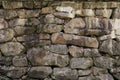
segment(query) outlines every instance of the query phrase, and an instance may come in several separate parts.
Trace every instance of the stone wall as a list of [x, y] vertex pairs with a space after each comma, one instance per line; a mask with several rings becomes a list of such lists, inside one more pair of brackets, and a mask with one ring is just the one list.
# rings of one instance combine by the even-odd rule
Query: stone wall
[[51, 1], [45, 0], [47, 1], [38, 1], [16, 2], [10, 1], [12, 2], [5, 1], [1, 2], [0, 7], [0, 80], [120, 80], [120, 2], [82, 2], [76, 1], [78, 2], [70, 1]]

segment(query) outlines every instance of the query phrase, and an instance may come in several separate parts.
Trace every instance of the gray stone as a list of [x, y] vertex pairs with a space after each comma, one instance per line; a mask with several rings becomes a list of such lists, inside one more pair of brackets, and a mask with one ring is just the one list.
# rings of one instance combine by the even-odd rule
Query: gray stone
[[28, 23], [27, 21], [26, 24], [26, 25], [33, 26], [39, 25], [40, 23], [39, 19], [35, 18], [30, 18]]
[[28, 76], [32, 78], [36, 78], [41, 79], [47, 78], [52, 72], [52, 71], [51, 67], [32, 67], [28, 73]]
[[0, 30], [3, 29], [8, 28], [8, 23], [2, 18], [0, 18]]
[[93, 72], [90, 70], [78, 70], [78, 75], [81, 76], [86, 76], [91, 74]]
[[[120, 67], [115, 67], [117, 68], [112, 68], [111, 67], [110, 72], [114, 74], [116, 73], [120, 73]], [[119, 61], [118, 60], [118, 62], [119, 62]]]
[[44, 34], [40, 33], [39, 35], [39, 39], [42, 40], [49, 40], [50, 39], [50, 35], [48, 34]]
[[92, 58], [72, 58], [70, 62], [70, 63], [71, 68], [75, 69], [73, 68], [82, 69], [87, 69], [93, 65], [93, 61]]
[[54, 68], [53, 73], [53, 77], [54, 75], [55, 80], [77, 80], [78, 78], [77, 70], [74, 70], [73, 68], [73, 70], [69, 68], [65, 67], [63, 68]]
[[7, 43], [3, 44], [0, 46], [1, 52], [4, 54], [2, 55], [9, 56], [13, 56], [21, 54], [25, 49], [24, 46], [17, 42], [9, 42]]
[[24, 66], [28, 66], [28, 64], [26, 56], [15, 56], [12, 61], [14, 66], [23, 67]]
[[99, 74], [101, 75], [97, 76], [96, 75], [97, 79], [102, 80], [113, 80], [115, 79], [111, 76], [113, 75], [107, 74]]
[[53, 7], [45, 7], [41, 9], [41, 13], [44, 14], [49, 14], [54, 12], [54, 11]]
[[28, 49], [27, 55], [28, 59], [31, 63], [33, 65], [47, 65], [56, 66], [63, 67], [67, 65], [68, 65], [69, 58], [68, 55], [62, 55], [51, 53], [48, 51], [46, 51], [40, 48], [33, 48], [29, 50]]
[[94, 59], [94, 62], [95, 66], [107, 69], [109, 69], [113, 67], [115, 63], [114, 64], [114, 59], [110, 57], [102, 56], [100, 57], [98, 57]]
[[14, 31], [11, 29], [7, 29], [5, 30], [0, 30], [0, 42], [6, 42], [12, 40], [12, 39], [14, 36]]
[[96, 78], [95, 77], [91, 75], [91, 76], [79, 77], [79, 79], [77, 80], [96, 80]]
[[61, 54], [67, 54], [68, 52], [67, 46], [65, 45], [51, 45], [50, 47], [50, 51], [54, 53]]
[[109, 26], [111, 30], [116, 30], [120, 28], [120, 19], [110, 19], [109, 22]]
[[94, 11], [91, 9], [83, 9], [82, 12], [82, 16], [86, 16], [84, 17], [88, 16], [86, 17], [91, 17], [95, 16]]
[[12, 80], [10, 79], [5, 76], [0, 76], [0, 80]]
[[45, 16], [44, 22], [50, 24], [51, 23], [55, 23], [55, 19], [54, 15], [50, 14], [49, 14]]
[[120, 80], [120, 73], [117, 73], [115, 74], [112, 75], [117, 79]]
[[62, 31], [63, 27], [62, 25], [50, 24], [46, 24], [45, 26], [44, 24], [43, 31], [43, 32], [48, 33], [54, 33]]
[[75, 58], [79, 57], [82, 57], [83, 55], [83, 48], [75, 46], [70, 46], [69, 48], [69, 52], [72, 57], [77, 57]]
[[5, 19], [12, 19], [16, 17], [17, 17], [17, 12], [14, 10], [6, 10], [5, 9], [4, 14]]
[[120, 19], [120, 13], [119, 15], [120, 11], [120, 8], [116, 8], [114, 12], [113, 11], [113, 15], [112, 18], [116, 18]]
[[32, 1], [27, 1], [23, 2], [23, 7], [28, 9], [32, 9], [33, 7], [34, 6]]

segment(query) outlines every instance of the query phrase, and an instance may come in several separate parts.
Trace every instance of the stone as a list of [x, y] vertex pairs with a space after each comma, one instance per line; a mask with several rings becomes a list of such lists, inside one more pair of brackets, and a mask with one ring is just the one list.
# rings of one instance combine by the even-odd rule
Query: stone
[[103, 68], [95, 67], [93, 67], [92, 70], [92, 74], [95, 76], [102, 74], [107, 74], [108, 72], [108, 70]]
[[120, 19], [120, 13], [119, 15], [120, 11], [120, 8], [116, 8], [114, 12], [113, 13], [112, 18], [119, 19]]
[[5, 76], [0, 76], [0, 80], [12, 80], [10, 79]]
[[[114, 74], [116, 73], [119, 73], [120, 71], [120, 67], [115, 67], [117, 68], [112, 68], [111, 67], [110, 72]], [[120, 60], [116, 61], [119, 62], [119, 61]], [[119, 66], [118, 64], [117, 66]]]
[[24, 2], [23, 3], [23, 7], [29, 9], [33, 9], [33, 5], [34, 7], [33, 2], [34, 1], [26, 1]]
[[14, 30], [16, 34], [14, 35], [25, 35], [34, 33], [36, 29], [34, 28], [36, 27], [28, 27], [16, 26], [14, 29]]
[[115, 79], [111, 76], [113, 75], [107, 74], [99, 74], [101, 75], [97, 76], [96, 75], [97, 79], [102, 80], [113, 80]]
[[68, 55], [62, 55], [51, 53], [40, 48], [31, 48], [33, 49], [29, 49], [27, 52], [27, 57], [29, 61], [30, 61], [32, 65], [45, 65], [56, 66], [63, 67], [67, 65], [68, 65], [69, 58]]
[[6, 42], [12, 40], [12, 39], [14, 36], [14, 31], [11, 29], [7, 29], [5, 30], [0, 30], [0, 42]]
[[78, 78], [77, 70], [74, 70], [73, 68], [73, 70], [69, 68], [65, 67], [63, 68], [54, 68], [53, 71], [53, 75], [55, 78], [55, 80], [77, 80]]
[[28, 73], [28, 76], [32, 78], [36, 78], [41, 79], [47, 78], [52, 72], [52, 71], [51, 67], [32, 67]]
[[91, 74], [93, 72], [90, 70], [78, 70], [78, 75], [81, 76], [87, 76]]
[[86, 69], [90, 68], [93, 64], [93, 62], [92, 58], [72, 58], [70, 62], [70, 67], [74, 69]]
[[1, 45], [0, 48], [1, 51], [4, 56], [13, 56], [18, 55], [23, 53], [25, 49], [23, 45], [17, 42], [8, 42], [6, 43]]
[[6, 1], [2, 1], [3, 8], [6, 9], [14, 9], [19, 8], [23, 8], [23, 6], [22, 2], [18, 2], [12, 1], [14, 2]]
[[58, 32], [60, 33], [56, 33], [52, 34], [51, 39], [52, 43], [57, 44], [65, 44], [67, 41], [64, 39], [63, 34], [62, 32]]
[[84, 30], [82, 33], [81, 31], [82, 34], [80, 34], [80, 29], [75, 29], [67, 27], [65, 27], [64, 30], [64, 32], [69, 34], [73, 34], [81, 35], [84, 34]]
[[43, 32], [48, 33], [54, 33], [62, 31], [63, 27], [62, 25], [52, 24], [46, 24], [43, 28]]
[[27, 25], [32, 26], [36, 26], [40, 24], [40, 23], [39, 19], [35, 18], [30, 18], [28, 23], [27, 21], [26, 24]]
[[55, 16], [52, 14], [47, 14], [45, 17], [44, 22], [50, 24], [51, 23], [55, 23]]
[[44, 7], [43, 9], [42, 7], [41, 13], [44, 14], [49, 14], [54, 12], [53, 8], [51, 7]]
[[94, 62], [95, 66], [102, 68], [109, 69], [113, 67], [115, 63], [114, 64], [114, 59], [110, 57], [102, 56], [100, 57], [94, 58]]
[[72, 57], [77, 57], [75, 58], [79, 57], [82, 57], [83, 55], [83, 48], [75, 46], [70, 46], [69, 48], [69, 52]]
[[92, 17], [95, 16], [94, 11], [91, 9], [83, 9], [82, 12], [82, 16], [88, 17]]
[[10, 66], [12, 63], [12, 57], [5, 57], [1, 56], [0, 59], [0, 65]]
[[57, 8], [56, 6], [56, 11], [58, 11], [53, 14], [56, 16], [62, 18], [74, 18], [75, 16], [74, 9], [71, 7], [64, 7], [58, 6]]
[[42, 6], [42, 2], [38, 1], [34, 1], [34, 8], [41, 8]]
[[85, 28], [85, 23], [82, 18], [75, 18], [71, 20], [66, 24], [65, 25], [64, 27], [67, 28], [73, 28], [71, 29], [75, 28], [79, 28], [80, 29]]
[[67, 54], [68, 53], [68, 49], [66, 45], [51, 45], [50, 47], [50, 51], [57, 54]]
[[12, 19], [16, 17], [17, 17], [17, 12], [14, 10], [6, 10], [5, 9], [4, 14], [5, 19]]
[[13, 65], [19, 67], [29, 66], [28, 65], [28, 64], [26, 56], [22, 56], [24, 55], [20, 56], [15, 56], [12, 61]]
[[116, 79], [120, 80], [120, 75], [119, 77], [120, 73], [115, 73], [117, 74], [113, 74], [113, 75]]
[[22, 10], [18, 10], [17, 13], [19, 17], [20, 18], [24, 18], [22, 19], [27, 18], [39, 17], [40, 11], [41, 10], [28, 10], [20, 9]]
[[2, 18], [0, 18], [0, 30], [3, 29], [8, 28], [8, 23]]
[[110, 19], [109, 21], [109, 25], [111, 29], [112, 30], [116, 30], [120, 28], [119, 26], [120, 24], [120, 19]]
[[26, 24], [27, 20], [28, 19], [12, 19], [14, 20], [10, 20], [9, 23], [10, 27], [20, 26], [24, 26]]
[[112, 14], [112, 9], [97, 9], [95, 13], [96, 13], [96, 16], [105, 17], [106, 18], [110, 18]]
[[96, 8], [96, 2], [83, 2], [83, 8], [86, 9], [92, 9]]
[[49, 40], [50, 39], [50, 35], [48, 34], [44, 34], [40, 33], [39, 35], [39, 39], [42, 40]]
[[80, 76], [78, 80], [95, 80], [97, 79], [93, 76], [91, 75], [89, 76], [81, 77]]

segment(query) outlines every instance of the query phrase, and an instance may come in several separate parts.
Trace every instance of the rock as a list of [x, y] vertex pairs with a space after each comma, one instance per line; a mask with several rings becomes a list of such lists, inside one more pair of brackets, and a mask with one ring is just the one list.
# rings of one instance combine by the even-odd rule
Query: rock
[[8, 78], [9, 77], [4, 76], [0, 76], [0, 80], [12, 80]]
[[5, 19], [12, 19], [16, 17], [17, 17], [17, 12], [14, 10], [6, 10], [5, 9], [4, 14]]
[[32, 26], [36, 26], [40, 24], [40, 23], [39, 19], [35, 18], [30, 18], [28, 23], [27, 21], [26, 24], [27, 25]]
[[43, 28], [43, 32], [48, 33], [54, 33], [62, 31], [63, 27], [62, 25], [50, 24], [46, 24]]
[[50, 39], [50, 35], [48, 34], [44, 34], [40, 33], [39, 35], [39, 39], [42, 40], [46, 40]]
[[93, 10], [91, 9], [83, 9], [82, 12], [82, 16], [84, 16], [87, 17], [85, 16], [89, 17], [93, 17], [95, 15]]
[[69, 52], [72, 57], [77, 57], [75, 58], [79, 57], [82, 57], [83, 55], [83, 48], [75, 46], [70, 46], [69, 48]]
[[95, 77], [91, 75], [91, 76], [79, 77], [79, 79], [77, 80], [96, 80], [96, 78]]
[[108, 70], [106, 69], [101, 68], [97, 67], [93, 67], [92, 70], [92, 74], [96, 76], [102, 74], [107, 74], [108, 72]]
[[42, 7], [41, 13], [44, 14], [49, 14], [54, 12], [53, 8], [51, 7], [44, 7], [43, 9]]
[[116, 8], [114, 12], [113, 13], [112, 19], [113, 18], [115, 18], [120, 19], [120, 13], [119, 15], [120, 11], [120, 8]]
[[42, 2], [38, 1], [34, 1], [34, 8], [41, 8], [42, 6]]
[[45, 17], [44, 22], [50, 24], [51, 23], [55, 23], [55, 16], [52, 14], [47, 14]]
[[0, 65], [10, 66], [12, 63], [12, 57], [5, 57], [1, 56], [0, 59]]
[[32, 17], [36, 18], [34, 17], [39, 17], [40, 11], [41, 10], [28, 10], [20, 9], [22, 10], [18, 10], [17, 13], [19, 17], [20, 18], [24, 18], [22, 19], [27, 18], [34, 18]]
[[67, 46], [65, 45], [51, 45], [50, 47], [50, 51], [54, 53], [61, 54], [67, 54], [68, 52]]
[[109, 21], [109, 25], [111, 29], [112, 30], [116, 30], [120, 28], [119, 25], [120, 27], [120, 20], [118, 19], [110, 19]]
[[28, 64], [26, 56], [15, 56], [12, 61], [14, 66], [23, 67], [24, 66], [28, 66]]
[[16, 26], [14, 29], [14, 30], [16, 34], [14, 34], [18, 36], [19, 35], [25, 35], [34, 33], [36, 29], [34, 28], [36, 27], [28, 27]]
[[75, 28], [79, 28], [80, 29], [85, 28], [85, 23], [82, 18], [75, 18], [71, 20], [66, 24], [65, 25], [64, 27], [67, 28], [73, 28], [71, 29]]
[[112, 13], [112, 9], [97, 9], [96, 12], [96, 16], [102, 16], [100, 17], [110, 18]]
[[59, 12], [55, 12], [54, 15], [61, 18], [74, 18], [75, 16], [74, 9], [71, 7], [62, 7], [58, 6], [57, 8], [56, 6], [56, 11], [57, 11]]
[[81, 76], [87, 76], [91, 74], [93, 72], [90, 70], [78, 70], [78, 75]]
[[75, 69], [73, 68], [82, 69], [87, 69], [93, 65], [93, 61], [92, 58], [72, 58], [70, 62], [70, 63], [71, 68]]
[[2, 18], [0, 18], [0, 30], [3, 29], [8, 28], [8, 23]]
[[77, 80], [78, 79], [78, 75], [76, 70], [73, 69], [73, 70], [69, 68], [65, 67], [66, 68], [54, 68], [53, 73], [53, 74], [55, 78], [55, 80]]
[[120, 80], [120, 75], [119, 77], [120, 73], [115, 73], [117, 74], [113, 74], [113, 75], [116, 79]]
[[22, 2], [17, 2], [13, 1], [15, 2], [6, 1], [2, 1], [2, 6], [3, 4], [4, 9], [11, 9], [22, 8], [23, 6]]
[[7, 29], [5, 30], [0, 30], [0, 42], [6, 42], [12, 40], [12, 39], [14, 36], [14, 31], [11, 29]]
[[84, 29], [81, 33], [80, 30], [81, 29], [75, 29], [67, 27], [65, 27], [64, 30], [65, 33], [74, 34], [80, 35], [84, 35]]
[[[110, 69], [110, 73], [115, 74], [120, 72], [120, 67], [115, 67], [117, 68], [112, 68]], [[116, 61], [119, 62], [119, 61], [120, 60]], [[118, 64], [117, 66], [119, 66]]]
[[52, 71], [51, 67], [32, 67], [28, 73], [28, 76], [32, 78], [36, 78], [41, 79], [47, 78], [52, 72]]
[[47, 65], [56, 66], [63, 67], [67, 65], [69, 60], [69, 59], [68, 55], [61, 55], [48, 52], [40, 48], [33, 48], [29, 50], [28, 49], [27, 55], [28, 59], [31, 63], [33, 65]]
[[10, 27], [20, 26], [23, 26], [27, 23], [27, 19], [13, 19], [12, 21], [11, 19], [9, 23]]
[[114, 64], [114, 59], [109, 57], [103, 56], [95, 58], [94, 57], [94, 62], [95, 66], [107, 69], [109, 69], [113, 67], [115, 63]]
[[26, 1], [24, 2], [23, 3], [23, 7], [29, 9], [33, 9], [33, 5], [34, 7], [33, 2], [34, 1]]
[[7, 42], [9, 43], [2, 44], [0, 47], [1, 51], [4, 56], [13, 56], [17, 55], [22, 54], [22, 53], [25, 49], [24, 46], [17, 42]]
[[97, 79], [102, 80], [113, 80], [115, 79], [111, 76], [113, 75], [107, 74], [99, 74], [101, 75], [97, 76]]

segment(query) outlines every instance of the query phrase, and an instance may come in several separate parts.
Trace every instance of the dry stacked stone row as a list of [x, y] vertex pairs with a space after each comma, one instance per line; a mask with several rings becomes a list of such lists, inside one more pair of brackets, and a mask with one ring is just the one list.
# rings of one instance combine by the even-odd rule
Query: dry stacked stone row
[[24, 2], [2, 1], [0, 6], [0, 80], [120, 80], [120, 2], [85, 2], [63, 1], [44, 1], [32, 1]]

